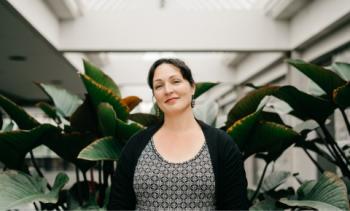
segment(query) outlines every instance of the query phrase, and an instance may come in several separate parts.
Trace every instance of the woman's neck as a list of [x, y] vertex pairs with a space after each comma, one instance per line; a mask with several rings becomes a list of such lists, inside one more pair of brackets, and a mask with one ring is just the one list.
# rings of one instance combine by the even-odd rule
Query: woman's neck
[[190, 109], [186, 111], [175, 115], [166, 115], [164, 116], [164, 120], [163, 129], [170, 130], [174, 132], [177, 131], [182, 131], [184, 132], [192, 129], [199, 126], [193, 114], [192, 109]]

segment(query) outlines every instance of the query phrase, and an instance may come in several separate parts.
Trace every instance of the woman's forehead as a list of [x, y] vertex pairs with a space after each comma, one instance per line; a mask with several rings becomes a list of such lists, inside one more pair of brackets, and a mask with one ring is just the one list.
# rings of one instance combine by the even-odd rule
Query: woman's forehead
[[182, 77], [182, 75], [180, 69], [173, 65], [169, 64], [161, 64], [156, 68], [154, 73], [153, 80], [154, 81], [162, 80], [174, 77], [178, 77], [178, 76]]

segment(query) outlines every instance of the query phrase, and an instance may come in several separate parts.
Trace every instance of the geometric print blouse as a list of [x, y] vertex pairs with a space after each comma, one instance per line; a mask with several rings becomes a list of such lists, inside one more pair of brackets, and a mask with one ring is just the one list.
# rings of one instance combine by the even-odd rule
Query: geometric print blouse
[[151, 139], [142, 152], [137, 163], [133, 180], [133, 186], [136, 197], [136, 210], [164, 210], [169, 209], [174, 210], [191, 210], [195, 209], [206, 210], [215, 210], [215, 182], [213, 169], [207, 145], [205, 141], [198, 153], [191, 159], [180, 163], [171, 163], [165, 160], [157, 151], [154, 144], [153, 137]]

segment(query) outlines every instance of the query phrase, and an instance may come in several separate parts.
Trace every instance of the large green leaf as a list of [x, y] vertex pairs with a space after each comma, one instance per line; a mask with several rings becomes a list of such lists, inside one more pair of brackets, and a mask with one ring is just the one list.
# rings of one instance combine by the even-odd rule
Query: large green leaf
[[98, 118], [98, 122], [103, 135], [106, 136], [112, 136], [112, 138], [115, 134], [116, 126], [116, 121], [117, 117], [115, 112], [112, 106], [108, 103], [100, 103], [98, 106], [97, 110]]
[[268, 210], [272, 210], [276, 211], [283, 210], [283, 209], [277, 207], [276, 204], [276, 200], [272, 199], [266, 199], [264, 200], [259, 202], [255, 204], [251, 207], [248, 209], [252, 211], [259, 210], [265, 211]]
[[247, 150], [247, 142], [249, 139], [253, 130], [259, 119], [261, 114], [261, 110], [258, 110], [258, 111], [248, 115], [245, 117], [235, 122], [232, 126], [227, 129], [227, 133], [231, 136], [236, 143], [240, 149], [241, 153]]
[[142, 100], [139, 97], [135, 96], [130, 96], [123, 98], [121, 101], [122, 104], [127, 105], [129, 112], [133, 110]]
[[308, 195], [317, 183], [317, 181], [315, 180], [305, 181], [297, 190], [298, 198], [302, 198], [301, 199]]
[[47, 146], [64, 160], [71, 162], [77, 165], [78, 168], [85, 172], [95, 164], [94, 162], [87, 161], [85, 160], [77, 159], [77, 157], [81, 150], [90, 144], [95, 138], [95, 137], [84, 134], [83, 134], [75, 132], [72, 133], [60, 134], [49, 138], [44, 141], [44, 144]]
[[196, 88], [195, 87], [195, 92], [194, 97], [195, 99], [201, 95], [215, 86], [219, 84], [220, 83], [204, 82], [199, 82], [195, 84]]
[[[308, 182], [307, 185], [301, 186], [298, 190], [299, 195], [298, 199], [299, 201], [283, 199], [279, 201], [289, 206], [296, 207], [311, 208], [323, 211], [330, 210], [350, 210], [349, 205], [346, 186], [342, 180], [338, 176], [333, 173], [329, 172], [325, 172], [317, 182], [315, 183]], [[299, 194], [302, 192], [304, 194]]]
[[275, 171], [277, 172], [273, 172], [264, 179], [261, 188], [261, 192], [265, 192], [273, 190], [285, 182], [291, 175], [291, 173], [290, 172], [282, 171]]
[[249, 151], [247, 151], [247, 155], [256, 153], [265, 152], [267, 153], [266, 158], [269, 160], [275, 160], [290, 146], [299, 139], [302, 137], [290, 128], [283, 125], [276, 123], [263, 121], [258, 124], [253, 132], [251, 139], [247, 144], [252, 146], [249, 147]]
[[289, 104], [298, 115], [302, 115], [301, 119], [315, 119], [318, 123], [322, 123], [328, 118], [330, 114], [332, 114], [335, 108], [331, 102], [322, 98], [313, 96], [305, 93], [299, 90], [292, 86], [285, 86], [278, 89], [273, 95]]
[[123, 104], [119, 96], [117, 95], [109, 89], [99, 84], [92, 79], [88, 76], [81, 74], [81, 77], [87, 90], [91, 100], [95, 108], [102, 102], [106, 102], [112, 105], [116, 113], [118, 118], [124, 121], [126, 121], [128, 116], [129, 109], [128, 109], [127, 105]]
[[134, 123], [128, 124], [126, 122], [122, 121], [119, 119], [117, 119], [116, 130], [116, 138], [119, 140], [123, 140], [123, 141], [127, 140], [133, 135], [139, 131], [143, 129], [143, 127], [138, 124]]
[[98, 161], [99, 160], [118, 160], [119, 157], [123, 146], [124, 145], [113, 138], [114, 137], [108, 136], [110, 137], [106, 137], [96, 140], [86, 147], [79, 153], [78, 158], [88, 160]]
[[129, 119], [135, 122], [139, 123], [144, 126], [148, 127], [149, 126], [157, 123], [161, 121], [160, 120], [156, 115], [145, 113], [134, 113], [129, 115]]
[[121, 98], [121, 94], [119, 88], [115, 82], [99, 68], [84, 60], [83, 62], [84, 64], [85, 74], [91, 78], [96, 82], [101, 85], [109, 89], [120, 98]]
[[59, 130], [55, 127], [51, 125], [47, 124], [43, 124], [31, 130], [12, 131], [8, 132], [0, 133], [0, 161], [4, 163], [7, 168], [13, 169], [24, 170], [24, 159], [26, 154], [33, 149], [38, 146], [42, 144], [45, 138], [51, 134], [58, 133]]
[[307, 210], [311, 209], [315, 209], [318, 211], [331, 211], [329, 210], [336, 211], [345, 211], [342, 209], [340, 209], [332, 205], [319, 201], [304, 200], [300, 201], [294, 200], [281, 199], [280, 202], [287, 205], [291, 207], [297, 207], [302, 208]]
[[48, 190], [46, 186], [47, 182], [45, 179], [38, 176], [31, 176], [26, 174], [19, 171], [10, 170], [0, 173], [0, 210], [6, 210], [23, 204], [27, 204], [36, 201], [40, 201], [46, 203], [56, 203], [58, 200], [60, 190], [65, 186], [69, 179], [65, 173], [60, 173], [56, 176], [54, 184], [51, 191]]
[[346, 84], [335, 89], [333, 93], [333, 100], [340, 108], [345, 109], [350, 106], [350, 82], [347, 82]]
[[0, 132], [8, 132], [13, 130], [14, 126], [14, 122], [12, 120], [8, 122], [8, 123], [4, 125], [2, 131]]
[[308, 63], [301, 60], [295, 60], [289, 59], [288, 62], [290, 64], [307, 76], [307, 77], [313, 81], [322, 89], [326, 92], [329, 97], [333, 96], [332, 95], [333, 90], [345, 84], [346, 82], [338, 75], [330, 70], [324, 68], [316, 65], [314, 64]]
[[92, 132], [93, 134], [97, 134], [98, 128], [98, 123], [96, 111], [93, 108], [88, 96], [87, 96], [84, 101], [82, 105], [80, 105], [77, 109], [72, 115], [70, 119], [71, 126], [74, 132], [75, 131], [81, 132], [83, 133], [88, 132]]
[[3, 115], [0, 109], [0, 131], [1, 131], [3, 124]]
[[70, 117], [72, 114], [83, 102], [78, 96], [73, 94], [62, 88], [49, 84], [39, 83], [41, 84], [38, 84], [42, 89], [50, 98], [53, 102], [57, 110], [62, 113], [65, 117]]
[[0, 95], [0, 105], [6, 112], [10, 117], [10, 118], [14, 120], [20, 129], [31, 129], [38, 126], [39, 124], [40, 123], [31, 116], [22, 108], [9, 99], [2, 95]]
[[349, 81], [350, 81], [350, 64], [348, 63], [338, 62], [336, 62], [332, 64], [332, 67], [344, 80]]
[[61, 121], [60, 117], [57, 112], [55, 107], [54, 107], [47, 103], [43, 102], [39, 102], [39, 103], [35, 105], [37, 106], [49, 117], [55, 121], [59, 123], [61, 123]]
[[[248, 133], [248, 135], [238, 142], [236, 143], [239, 145], [245, 159], [254, 154], [259, 153], [266, 153], [265, 158], [268, 161], [276, 160], [284, 151], [287, 148], [300, 138], [300, 135], [291, 129], [283, 125], [271, 122], [259, 121]], [[241, 131], [236, 131], [236, 137], [239, 137], [239, 132]]]
[[235, 104], [234, 106], [229, 112], [226, 123], [226, 127], [230, 126], [236, 121], [256, 111], [260, 103], [260, 102], [265, 96], [270, 95], [276, 91], [279, 87], [275, 86], [267, 86], [254, 90], [250, 92]]
[[280, 115], [276, 113], [271, 112], [267, 112], [263, 111], [262, 114], [261, 119], [267, 121], [273, 122], [281, 124], [284, 124], [283, 120], [282, 120]]

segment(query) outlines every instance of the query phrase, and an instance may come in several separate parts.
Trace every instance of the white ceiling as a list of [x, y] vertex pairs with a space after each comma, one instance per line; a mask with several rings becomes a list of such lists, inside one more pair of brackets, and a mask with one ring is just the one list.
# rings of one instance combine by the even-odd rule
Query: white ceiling
[[[36, 101], [40, 99], [47, 99], [45, 95], [33, 82], [40, 82], [51, 83], [59, 85], [80, 94], [84, 93], [84, 89], [73, 66], [39, 33], [6, 1], [0, 1], [0, 27], [1, 25], [0, 38], [0, 92], [5, 93], [11, 96], [15, 99], [22, 100], [22, 102], [29, 101]], [[25, 57], [25, 61], [13, 61], [8, 57], [15, 56]]]

